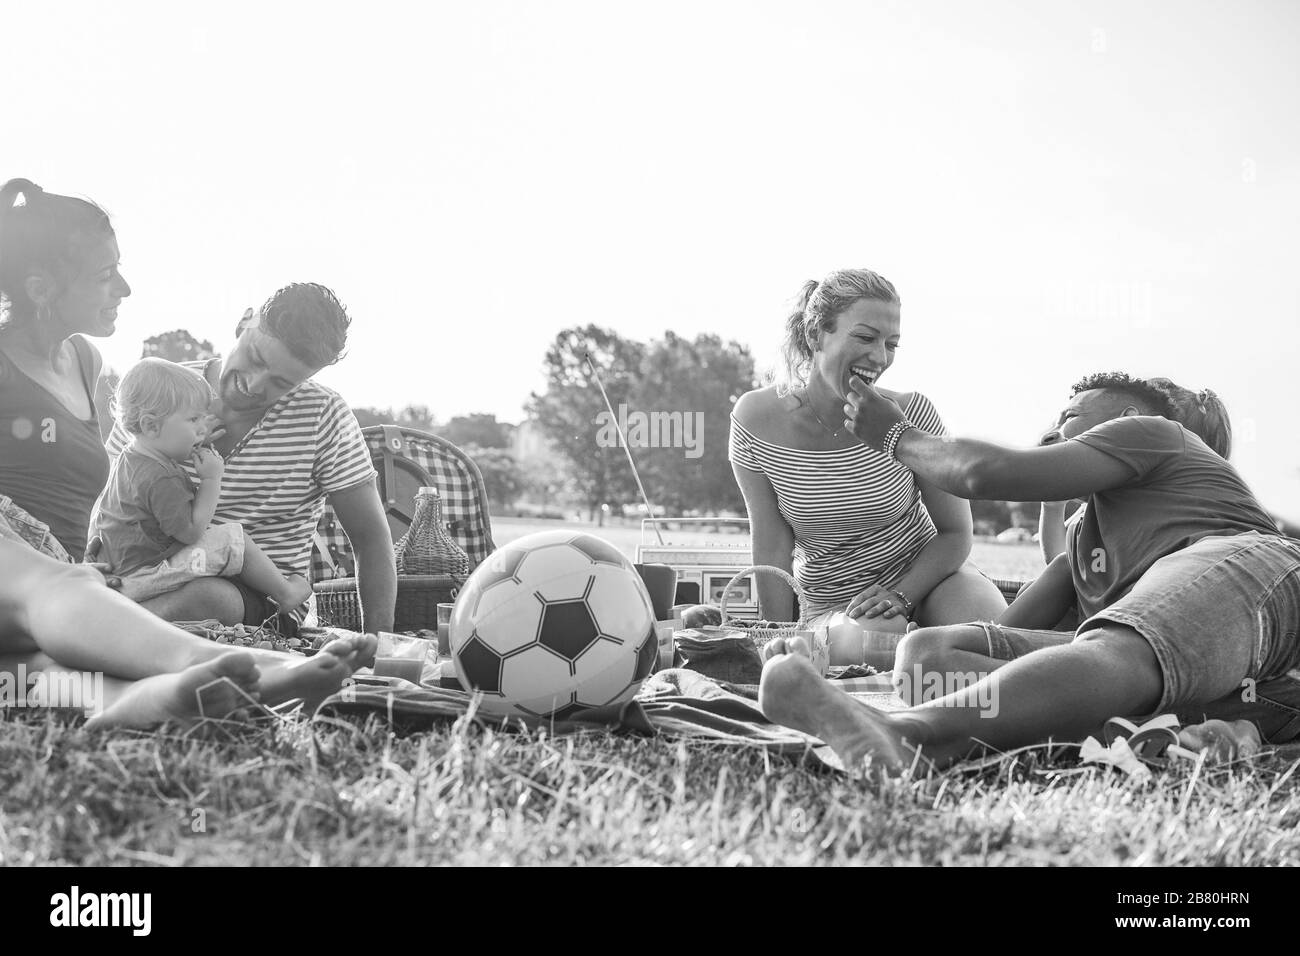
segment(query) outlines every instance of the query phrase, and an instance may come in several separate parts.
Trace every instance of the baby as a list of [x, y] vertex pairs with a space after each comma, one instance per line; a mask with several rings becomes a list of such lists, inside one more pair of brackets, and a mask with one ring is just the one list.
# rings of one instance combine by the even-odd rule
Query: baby
[[[199, 444], [206, 436], [207, 410], [216, 396], [200, 373], [159, 358], [145, 358], [131, 368], [121, 380], [114, 401], [114, 413], [134, 441], [118, 457], [92, 516], [92, 532], [102, 539], [101, 558], [122, 581], [122, 593], [138, 602], [176, 589], [196, 578], [212, 576], [237, 577], [288, 611], [303, 603], [311, 595], [311, 586], [301, 575], [284, 576], [238, 524], [211, 524], [220, 493], [225, 461], [214, 451]], [[182, 465], [191, 461], [199, 479], [197, 490]]]

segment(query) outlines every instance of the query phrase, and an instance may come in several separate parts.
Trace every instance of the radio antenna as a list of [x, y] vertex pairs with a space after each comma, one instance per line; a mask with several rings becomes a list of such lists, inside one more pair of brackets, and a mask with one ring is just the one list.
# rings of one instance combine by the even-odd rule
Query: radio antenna
[[626, 435], [618, 418], [614, 411], [589, 351], [584, 351], [584, 359], [599, 389], [619, 436], [638, 488], [643, 504], [655, 530], [658, 542], [661, 546], [665, 544], [659, 525], [653, 523], [655, 514], [647, 495], [640, 475], [630, 450]]

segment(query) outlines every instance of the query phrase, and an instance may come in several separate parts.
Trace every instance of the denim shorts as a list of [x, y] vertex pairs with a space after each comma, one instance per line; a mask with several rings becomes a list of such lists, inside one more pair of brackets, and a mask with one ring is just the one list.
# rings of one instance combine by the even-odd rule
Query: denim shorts
[[1164, 687], [1156, 713], [1219, 715], [1219, 702], [1259, 695], [1278, 685], [1284, 689], [1284, 712], [1300, 704], [1300, 695], [1291, 693], [1289, 672], [1300, 672], [1300, 543], [1279, 536], [1251, 532], [1235, 535], [1206, 537], [1156, 562], [1123, 598], [1082, 622], [1075, 633], [1019, 629], [984, 623], [991, 658], [1009, 660], [1041, 648], [1069, 643], [1110, 622], [1135, 629], [1150, 644], [1160, 667]]

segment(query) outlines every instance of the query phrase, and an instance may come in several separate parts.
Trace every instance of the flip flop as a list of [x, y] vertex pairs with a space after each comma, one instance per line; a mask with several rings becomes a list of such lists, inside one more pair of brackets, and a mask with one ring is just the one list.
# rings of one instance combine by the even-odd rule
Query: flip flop
[[[203, 719], [227, 719], [237, 711], [251, 712], [250, 718], [260, 718], [279, 719], [279, 715], [254, 698], [227, 677], [221, 676], [194, 689], [198, 709], [199, 717]], [[245, 702], [233, 711], [219, 717], [209, 717], [204, 706], [204, 694], [223, 683], [233, 688], [238, 696], [243, 698]]]
[[1114, 717], [1108, 720], [1103, 729], [1106, 745], [1111, 747], [1117, 739], [1125, 739], [1129, 747], [1137, 757], [1145, 762], [1161, 763], [1166, 759], [1171, 747], [1181, 750], [1178, 746], [1178, 733], [1181, 728], [1177, 717], [1171, 713], [1155, 717], [1139, 726], [1122, 717]]

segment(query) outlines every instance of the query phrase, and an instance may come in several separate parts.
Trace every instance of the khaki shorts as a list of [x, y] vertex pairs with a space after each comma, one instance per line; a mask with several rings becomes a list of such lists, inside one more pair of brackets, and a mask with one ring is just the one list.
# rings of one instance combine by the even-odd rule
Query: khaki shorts
[[137, 603], [178, 589], [191, 581], [205, 577], [234, 577], [243, 571], [245, 538], [242, 526], [237, 524], [212, 525], [195, 544], [186, 546], [174, 555], [152, 567], [141, 569], [122, 577], [122, 593]]

